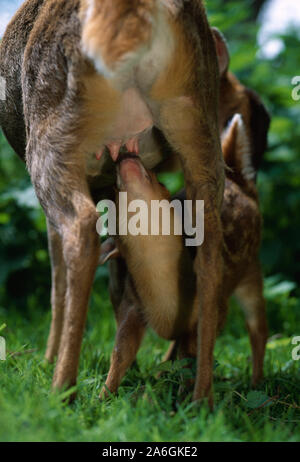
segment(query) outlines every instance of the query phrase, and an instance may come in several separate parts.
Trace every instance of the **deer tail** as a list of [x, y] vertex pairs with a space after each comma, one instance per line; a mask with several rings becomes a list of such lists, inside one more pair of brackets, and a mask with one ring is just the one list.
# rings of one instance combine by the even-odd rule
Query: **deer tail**
[[127, 63], [131, 66], [137, 58], [138, 60], [139, 53], [150, 44], [154, 25], [157, 14], [161, 1], [157, 0], [86, 0], [83, 4], [81, 13], [82, 23], [82, 45], [84, 53], [93, 61], [99, 73], [107, 77], [114, 74], [119, 67]]

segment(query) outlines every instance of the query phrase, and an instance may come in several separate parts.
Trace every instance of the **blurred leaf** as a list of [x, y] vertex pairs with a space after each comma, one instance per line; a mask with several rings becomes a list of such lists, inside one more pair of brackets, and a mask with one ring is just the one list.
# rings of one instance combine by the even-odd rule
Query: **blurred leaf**
[[268, 342], [267, 347], [268, 349], [273, 350], [277, 348], [286, 347], [291, 345], [291, 339], [289, 338], [282, 338], [284, 339], [279, 339]]
[[271, 402], [267, 403], [267, 401], [271, 398], [264, 393], [265, 392], [256, 391], [252, 391], [248, 393], [247, 398], [246, 406], [251, 409], [256, 409], [262, 407], [266, 402], [266, 406], [270, 406], [272, 404]]
[[295, 283], [287, 281], [283, 281], [272, 287], [266, 287], [265, 290], [265, 296], [268, 298], [274, 298], [279, 295], [288, 294], [297, 287]]

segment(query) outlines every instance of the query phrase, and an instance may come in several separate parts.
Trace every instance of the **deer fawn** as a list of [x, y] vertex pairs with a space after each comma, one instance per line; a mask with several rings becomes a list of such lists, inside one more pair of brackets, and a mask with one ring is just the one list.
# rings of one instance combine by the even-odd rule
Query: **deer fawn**
[[[172, 209], [172, 223], [170, 235], [163, 235], [160, 221], [160, 235], [119, 235], [115, 241], [109, 238], [102, 247], [101, 264], [112, 258], [118, 258], [110, 262], [111, 283], [111, 297], [115, 310], [118, 326], [115, 347], [112, 354], [110, 371], [101, 396], [105, 396], [108, 392], [116, 392], [127, 369], [135, 359], [147, 326], [149, 326], [165, 339], [176, 340], [171, 346], [166, 359], [174, 359], [176, 353], [181, 357], [195, 357], [197, 353], [197, 343], [198, 295], [196, 291], [196, 275], [193, 268], [195, 253], [185, 246], [182, 236], [175, 234], [175, 221], [183, 218], [177, 214], [176, 209]], [[252, 348], [253, 370], [252, 384], [256, 385], [263, 376], [263, 365], [266, 341], [268, 332], [263, 294], [263, 283], [258, 256], [260, 241], [261, 218], [258, 205], [258, 197], [255, 185], [256, 170], [253, 164], [254, 158], [242, 115], [236, 113], [223, 135], [223, 151], [225, 160], [229, 168], [225, 184], [224, 200], [221, 214], [224, 233], [224, 244], [223, 248], [224, 268], [222, 287], [222, 301], [218, 314], [218, 333], [224, 327], [227, 315], [229, 298], [233, 293], [237, 296], [244, 310]], [[152, 201], [160, 201], [162, 209], [168, 207], [170, 196], [165, 187], [158, 182], [154, 173], [146, 170], [138, 158], [127, 155], [120, 157], [118, 168], [118, 191], [128, 193], [128, 202], [135, 200], [144, 200], [150, 211]], [[185, 197], [184, 192], [178, 196], [182, 202]], [[150, 221], [153, 216], [149, 213], [148, 223], [150, 229]]]

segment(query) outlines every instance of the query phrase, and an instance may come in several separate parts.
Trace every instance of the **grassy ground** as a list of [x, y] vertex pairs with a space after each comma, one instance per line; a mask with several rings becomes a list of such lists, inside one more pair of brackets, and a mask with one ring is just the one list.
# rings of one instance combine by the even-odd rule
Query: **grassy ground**
[[43, 363], [43, 355], [50, 318], [50, 314], [44, 309], [23, 313], [0, 309], [0, 318], [5, 320], [7, 327], [1, 333], [6, 339], [9, 352], [7, 362], [0, 362], [0, 441], [145, 441], [149, 442], [178, 441], [300, 441], [300, 384], [299, 363], [291, 360], [291, 338], [285, 337], [269, 342], [266, 358], [266, 379], [254, 394], [249, 387], [251, 370], [249, 345], [241, 314], [234, 305], [226, 329], [216, 346], [215, 393], [215, 411], [211, 414], [205, 406], [191, 404], [191, 395], [179, 396], [178, 391], [182, 376], [179, 370], [182, 364], [178, 363], [160, 379], [156, 379], [157, 371], [161, 369], [161, 358], [168, 344], [149, 332], [137, 359], [139, 367], [129, 371], [120, 389], [119, 395], [104, 402], [99, 402], [97, 397], [108, 370], [115, 329], [112, 311], [103, 282], [97, 284], [93, 294], [81, 359], [78, 386], [78, 398], [71, 406], [61, 402], [61, 396], [49, 393], [53, 367]]

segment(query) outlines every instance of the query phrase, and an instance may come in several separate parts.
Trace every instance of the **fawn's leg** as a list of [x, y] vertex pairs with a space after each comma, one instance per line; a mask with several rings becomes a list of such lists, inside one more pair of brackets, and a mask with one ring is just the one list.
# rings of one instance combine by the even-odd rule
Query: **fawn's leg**
[[47, 348], [45, 356], [48, 361], [52, 363], [58, 354], [62, 331], [63, 326], [65, 302], [67, 284], [66, 279], [66, 274], [67, 272], [63, 254], [62, 241], [61, 236], [49, 222], [47, 223], [48, 233], [49, 249], [51, 261], [52, 275], [52, 289], [51, 294], [52, 318], [50, 332], [48, 339]]
[[126, 286], [124, 296], [119, 309], [117, 332], [115, 344], [111, 359], [110, 369], [108, 375], [105, 385], [102, 390], [100, 396], [101, 399], [108, 395], [107, 389], [111, 393], [116, 393], [123, 378], [128, 368], [132, 365], [136, 358], [137, 353], [139, 349], [145, 333], [146, 325], [137, 308], [137, 300], [130, 288]]
[[265, 301], [263, 295], [263, 279], [259, 263], [255, 263], [250, 267], [246, 276], [235, 291], [237, 297], [243, 308], [245, 314], [247, 327], [249, 332], [252, 351], [253, 372], [252, 379], [253, 386], [256, 386], [258, 382], [262, 380], [263, 376], [263, 369], [265, 350], [268, 334], [267, 318], [266, 316]]

